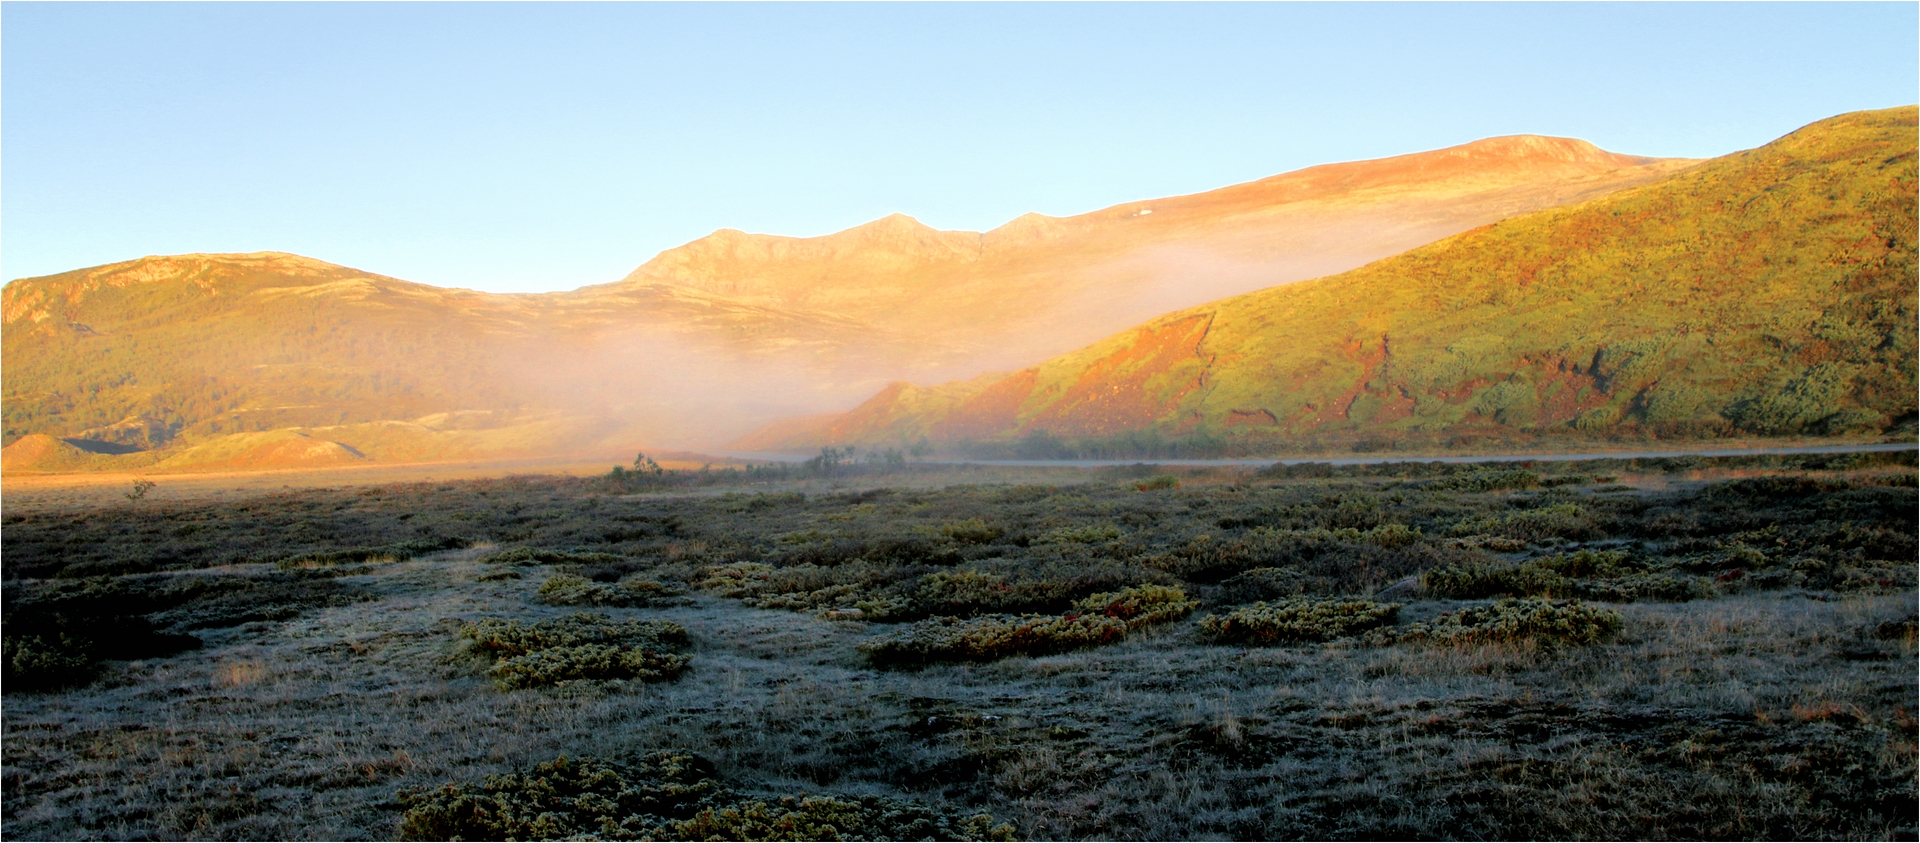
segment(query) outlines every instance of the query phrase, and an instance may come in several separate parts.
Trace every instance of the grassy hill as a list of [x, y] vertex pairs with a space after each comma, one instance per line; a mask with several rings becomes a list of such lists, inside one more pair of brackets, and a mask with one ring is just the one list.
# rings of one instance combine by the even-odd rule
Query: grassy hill
[[1693, 437], [1873, 432], [1912, 422], [1916, 384], [1916, 110], [1908, 108], [1850, 114], [1816, 123], [1764, 147], [1723, 157], [1646, 185], [1584, 203], [1511, 218], [1345, 273], [1177, 311], [1015, 374], [926, 389], [898, 383], [851, 413], [749, 436], [741, 445], [761, 448], [928, 440], [949, 443], [1076, 439], [1095, 449], [1194, 436], [1233, 451], [1490, 440], [1513, 442], [1549, 437]]
[[[933, 379], [1028, 364], [1177, 306], [1351, 267], [1493, 219], [1644, 183], [1690, 162], [1617, 155], [1571, 139], [1513, 137], [1392, 158], [1323, 166], [1201, 194], [1133, 203], [1071, 218], [1025, 216], [989, 233], [936, 231], [900, 214], [822, 238], [789, 238], [725, 231], [661, 254], [621, 282], [544, 295], [498, 295], [426, 286], [284, 253], [153, 257], [9, 283], [0, 298], [4, 322], [4, 443], [32, 434], [148, 450], [208, 445], [223, 466], [256, 452], [252, 439], [215, 439], [278, 430], [336, 441], [348, 452], [383, 461], [565, 453], [584, 448], [718, 444], [778, 418], [837, 409], [897, 378]], [[29, 449], [50, 469], [138, 460], [75, 456], [48, 445]], [[483, 425], [428, 420], [451, 413], [489, 421]], [[35, 463], [20, 451], [15, 469]]]
[[[668, 430], [672, 415], [702, 412], [699, 392], [727, 369], [751, 370], [769, 358], [802, 353], [830, 368], [847, 352], [871, 353], [896, 341], [883, 331], [849, 331], [850, 321], [827, 314], [772, 310], [683, 289], [643, 286], [539, 296], [489, 294], [419, 285], [292, 255], [266, 253], [151, 258], [8, 284], [4, 304], [5, 425], [8, 443], [32, 432], [137, 442], [146, 447], [276, 429], [405, 420], [466, 410], [509, 426], [527, 412], [623, 419]], [[515, 452], [564, 450], [570, 442], [523, 443]], [[683, 366], [674, 356], [700, 357], [703, 367]]]

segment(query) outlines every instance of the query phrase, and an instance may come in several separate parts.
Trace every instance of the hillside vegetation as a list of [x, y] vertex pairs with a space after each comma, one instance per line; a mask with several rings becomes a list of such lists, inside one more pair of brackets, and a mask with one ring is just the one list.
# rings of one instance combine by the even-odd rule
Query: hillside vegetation
[[1194, 437], [1246, 451], [1334, 445], [1357, 447], [1553, 437], [1695, 437], [1878, 432], [1913, 422], [1916, 378], [1916, 111], [1908, 108], [1850, 114], [1816, 123], [1764, 147], [1724, 157], [1640, 187], [1581, 204], [1507, 219], [1338, 276], [1257, 292], [1177, 312], [1017, 373], [927, 389], [898, 383], [851, 413], [765, 431], [742, 442], [758, 448], [851, 442], [1115, 442]]
[[[1514, 137], [1386, 159], [1322, 166], [1200, 194], [1132, 203], [1066, 219], [1028, 215], [990, 232], [940, 232], [900, 214], [824, 237], [794, 238], [724, 231], [663, 253], [618, 283], [543, 295], [498, 295], [426, 286], [283, 253], [154, 257], [8, 283], [4, 297], [4, 445], [33, 433], [148, 450], [206, 443], [223, 436], [295, 428], [382, 460], [552, 453], [666, 443], [715, 445], [777, 418], [840, 409], [895, 379], [941, 379], [1042, 360], [1178, 306], [1352, 267], [1502, 217], [1644, 183], [1691, 162], [1617, 155], [1571, 139]], [[494, 437], [414, 435], [403, 448], [387, 444], [397, 432], [364, 424], [410, 423], [432, 432], [515, 428]], [[95, 460], [36, 462], [36, 468], [66, 470]], [[26, 453], [9, 453], [9, 469], [26, 467]], [[429, 419], [461, 414], [453, 428]]]

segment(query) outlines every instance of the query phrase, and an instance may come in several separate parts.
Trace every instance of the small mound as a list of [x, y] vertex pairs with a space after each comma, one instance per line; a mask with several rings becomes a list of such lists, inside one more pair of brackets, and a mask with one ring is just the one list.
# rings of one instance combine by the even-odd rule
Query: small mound
[[4, 448], [0, 448], [0, 470], [12, 471], [25, 470], [31, 471], [38, 470], [45, 471], [69, 469], [76, 467], [86, 461], [87, 453], [71, 444], [46, 434], [31, 434], [22, 437]]
[[229, 435], [193, 447], [158, 464], [157, 468], [198, 470], [241, 469], [311, 468], [353, 464], [367, 461], [367, 457], [356, 449], [338, 442], [319, 439], [304, 433], [283, 430]]

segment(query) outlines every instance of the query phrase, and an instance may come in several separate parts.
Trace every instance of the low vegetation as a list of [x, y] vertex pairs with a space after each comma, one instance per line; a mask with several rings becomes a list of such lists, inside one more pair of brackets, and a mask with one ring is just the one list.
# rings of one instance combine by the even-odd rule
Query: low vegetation
[[519, 772], [490, 776], [477, 786], [455, 783], [401, 793], [401, 836], [411, 840], [553, 840], [586, 837], [602, 840], [702, 841], [923, 840], [954, 841], [1013, 839], [1011, 826], [995, 825], [990, 815], [956, 816], [924, 806], [884, 798], [825, 795], [754, 798], [737, 793], [716, 780], [713, 765], [696, 756], [663, 751], [626, 765], [593, 758], [559, 758]]
[[587, 605], [606, 606], [641, 607], [671, 600], [685, 593], [683, 589], [653, 580], [630, 577], [613, 584], [599, 583], [580, 575], [563, 573], [554, 575], [543, 582], [537, 591], [541, 600], [552, 605], [573, 606]]
[[[5, 813], [8, 833], [23, 838], [952, 838], [1099, 838], [1887, 838], [1916, 828], [1915, 556], [1920, 556], [1915, 454], [1903, 452], [1518, 464], [1277, 465], [1258, 470], [1142, 466], [719, 482], [612, 496], [603, 477], [548, 477], [296, 491], [208, 500], [102, 493], [100, 506], [34, 506], [10, 496], [5, 517]], [[1178, 487], [1138, 489], [1155, 476], [1175, 476]]]
[[1476, 606], [1442, 614], [1433, 621], [1413, 624], [1375, 636], [1377, 641], [1421, 642], [1442, 645], [1461, 645], [1508, 642], [1523, 642], [1547, 645], [1592, 643], [1607, 638], [1619, 630], [1623, 619], [1619, 612], [1583, 604], [1577, 600], [1559, 602], [1531, 599], [1505, 599], [1491, 605]]
[[690, 657], [671, 651], [688, 641], [685, 629], [674, 623], [633, 620], [616, 621], [605, 615], [578, 613], [530, 623], [497, 618], [483, 618], [460, 629], [461, 636], [471, 640], [471, 649], [496, 659], [487, 673], [504, 689], [532, 687], [578, 680], [615, 680], [662, 681], [674, 678], [689, 665]]
[[863, 643], [859, 648], [876, 664], [889, 666], [922, 664], [944, 661], [986, 661], [1014, 655], [1040, 655], [1117, 642], [1133, 630], [1182, 617], [1199, 604], [1178, 588], [1146, 585], [1109, 593], [1097, 593], [1075, 603], [1073, 612], [1058, 616], [1026, 615], [986, 615], [972, 618], [940, 617], [921, 621]]
[[1348, 636], [1393, 623], [1402, 607], [1398, 604], [1360, 600], [1338, 601], [1318, 601], [1301, 599], [1270, 605], [1263, 602], [1219, 616], [1209, 615], [1201, 620], [1200, 629], [1206, 637], [1225, 643], [1243, 643], [1266, 644], [1307, 641], [1325, 641]]

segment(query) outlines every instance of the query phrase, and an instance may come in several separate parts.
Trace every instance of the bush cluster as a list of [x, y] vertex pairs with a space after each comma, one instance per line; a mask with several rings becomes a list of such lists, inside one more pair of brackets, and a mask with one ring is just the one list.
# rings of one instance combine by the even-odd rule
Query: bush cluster
[[462, 627], [461, 636], [472, 640], [472, 650], [496, 657], [489, 674], [503, 689], [539, 686], [574, 680], [634, 679], [642, 681], [662, 681], [676, 677], [689, 663], [690, 657], [673, 652], [671, 648], [687, 643], [686, 631], [677, 624], [663, 621], [615, 620], [605, 615], [578, 613], [568, 616], [529, 623], [499, 618], [484, 618]]
[[1033, 544], [1094, 544], [1111, 541], [1119, 538], [1124, 533], [1117, 527], [1110, 524], [1083, 524], [1047, 530], [1034, 538]]
[[1402, 605], [1361, 600], [1342, 601], [1298, 599], [1276, 604], [1259, 603], [1221, 616], [1208, 615], [1199, 623], [1204, 636], [1223, 643], [1269, 644], [1300, 641], [1326, 641], [1393, 624]]
[[927, 806], [880, 797], [788, 796], [765, 800], [739, 794], [717, 780], [711, 763], [690, 754], [661, 752], [624, 764], [592, 758], [559, 758], [516, 773], [488, 776], [479, 786], [451, 782], [437, 788], [404, 790], [397, 797], [405, 811], [400, 820], [400, 836], [412, 840], [556, 840], [560, 839], [801, 841], [807, 840], [1012, 840], [1011, 827], [994, 824], [990, 814], [963, 816]]
[[522, 546], [505, 549], [482, 556], [478, 561], [485, 564], [519, 565], [612, 563], [622, 561], [625, 557], [609, 553], [584, 550], [557, 550]]
[[1134, 484], [1135, 490], [1143, 492], [1165, 490], [1176, 490], [1180, 488], [1180, 481], [1172, 475], [1159, 475]]
[[1308, 584], [1306, 576], [1296, 567], [1260, 567], [1247, 570], [1221, 582], [1217, 594], [1218, 602], [1228, 604], [1268, 601], [1297, 596], [1305, 592]]
[[921, 621], [864, 643], [860, 648], [876, 665], [910, 665], [948, 661], [986, 661], [1014, 655], [1038, 655], [1110, 643], [1123, 639], [1130, 630], [1184, 616], [1199, 604], [1178, 588], [1145, 585], [1091, 595], [1075, 604], [1075, 611], [1062, 615], [985, 615], [970, 619], [939, 617]]
[[1447, 532], [1454, 536], [1493, 535], [1533, 542], [1556, 538], [1588, 540], [1600, 537], [1604, 533], [1594, 513], [1581, 503], [1573, 501], [1563, 501], [1509, 514], [1467, 518], [1455, 523]]
[[1423, 587], [1438, 596], [1459, 599], [1498, 597], [1584, 598], [1621, 602], [1652, 599], [1678, 602], [1712, 597], [1715, 592], [1708, 578], [1649, 571], [1630, 560], [1622, 551], [1591, 551], [1583, 549], [1571, 554], [1548, 556], [1517, 563], [1486, 561], [1457, 563], [1432, 569], [1422, 576]]
[[642, 607], [668, 602], [683, 594], [685, 590], [653, 580], [629, 577], [614, 584], [600, 583], [583, 576], [571, 574], [557, 574], [544, 581], [538, 589], [539, 600], [554, 605], [583, 605], [617, 607]]
[[468, 540], [455, 537], [442, 536], [438, 537], [409, 539], [378, 546], [362, 546], [338, 550], [303, 554], [278, 560], [276, 564], [284, 569], [297, 569], [355, 564], [383, 561], [403, 561], [436, 552], [465, 548], [471, 544]]
[[1578, 600], [1554, 601], [1531, 599], [1506, 599], [1490, 605], [1470, 607], [1454, 613], [1443, 613], [1431, 621], [1376, 631], [1368, 636], [1371, 643], [1420, 642], [1447, 645], [1527, 641], [1546, 645], [1591, 643], [1611, 637], [1620, 627], [1622, 620], [1618, 612], [1585, 605]]
[[1522, 469], [1504, 470], [1480, 470], [1469, 473], [1440, 478], [1427, 484], [1427, 489], [1449, 491], [1482, 492], [1538, 488], [1542, 483], [1542, 475]]
[[990, 544], [1000, 539], [1005, 533], [1005, 529], [1001, 526], [990, 524], [979, 518], [973, 518], [940, 525], [937, 529], [938, 533], [952, 540], [967, 544]]
[[201, 641], [186, 631], [290, 618], [314, 607], [345, 605], [368, 597], [366, 590], [324, 576], [301, 572], [274, 571], [257, 575], [158, 575], [106, 576], [8, 585], [0, 625], [0, 647], [4, 647], [4, 672], [7, 688], [21, 690], [57, 687], [88, 681], [101, 661], [160, 657], [201, 646]]

